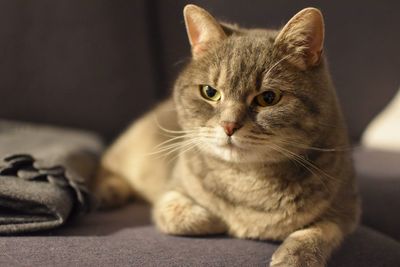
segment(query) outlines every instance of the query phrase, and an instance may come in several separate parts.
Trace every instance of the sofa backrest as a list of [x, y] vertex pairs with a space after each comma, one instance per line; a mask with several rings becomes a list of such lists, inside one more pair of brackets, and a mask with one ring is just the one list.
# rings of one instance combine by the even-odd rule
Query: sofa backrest
[[[97, 131], [110, 140], [135, 118], [167, 94], [178, 72], [182, 67], [182, 59], [187, 59], [190, 54], [182, 17], [182, 8], [189, 1], [134, 0], [114, 1], [45, 0], [41, 1], [0, 1], [0, 117], [76, 127]], [[326, 50], [333, 76], [353, 140], [357, 141], [363, 129], [373, 116], [383, 108], [395, 93], [400, 82], [400, 36], [398, 28], [400, 24], [400, 1], [292, 1], [288, 0], [274, 1], [243, 1], [239, 0], [221, 1], [190, 1], [207, 9], [218, 18], [248, 27], [280, 27], [301, 8], [308, 6], [320, 7], [326, 18]]]
[[148, 23], [148, 8], [146, 0], [120, 1], [99, 0], [95, 1], [65, 0], [45, 0], [41, 1], [0, 1], [0, 100], [0, 118], [15, 119], [82, 128], [99, 132], [108, 139], [112, 138], [135, 117], [142, 113], [155, 101], [157, 84], [153, 59], [153, 48], [150, 44], [150, 35], [151, 29]]

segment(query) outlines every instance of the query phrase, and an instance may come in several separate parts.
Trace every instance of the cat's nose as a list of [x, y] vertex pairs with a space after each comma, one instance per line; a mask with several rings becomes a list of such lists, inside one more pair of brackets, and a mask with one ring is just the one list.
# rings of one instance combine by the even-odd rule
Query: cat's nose
[[222, 126], [226, 134], [226, 135], [231, 136], [239, 129], [243, 126], [235, 122], [223, 121], [222, 123], [221, 121], [221, 126]]

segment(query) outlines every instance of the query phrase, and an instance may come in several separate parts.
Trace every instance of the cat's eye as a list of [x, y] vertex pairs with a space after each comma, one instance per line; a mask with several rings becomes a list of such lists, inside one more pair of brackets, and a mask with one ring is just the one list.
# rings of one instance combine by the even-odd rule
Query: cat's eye
[[208, 100], [213, 101], [215, 102], [220, 100], [221, 98], [221, 94], [219, 91], [212, 87], [208, 85], [200, 85], [200, 92], [203, 98], [204, 98]]
[[281, 97], [281, 92], [278, 90], [274, 89], [272, 90], [268, 90], [256, 96], [254, 100], [255, 104], [259, 106], [264, 107], [271, 106], [276, 104], [280, 101]]

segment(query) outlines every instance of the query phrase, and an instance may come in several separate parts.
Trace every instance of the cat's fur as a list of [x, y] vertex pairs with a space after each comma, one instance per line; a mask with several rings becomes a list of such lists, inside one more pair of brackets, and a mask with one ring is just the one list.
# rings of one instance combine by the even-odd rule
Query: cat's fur
[[[249, 30], [226, 24], [220, 24], [204, 10], [189, 4], [184, 11], [186, 24], [193, 57], [176, 81], [173, 96], [136, 122], [105, 153], [96, 186], [97, 192], [106, 207], [121, 204], [133, 195], [139, 195], [154, 204], [153, 217], [158, 228], [165, 233], [177, 235], [196, 235], [226, 233], [239, 238], [285, 240], [271, 258], [270, 266], [324, 266], [331, 252], [358, 223], [359, 203], [346, 131], [325, 60], [322, 54], [324, 27], [321, 12], [312, 8], [301, 10], [281, 31], [256, 29]], [[253, 100], [257, 94], [272, 88], [282, 91], [282, 99], [275, 105], [262, 108], [255, 106]], [[200, 94], [198, 86], [203, 84], [211, 85], [222, 93], [222, 99], [217, 102], [206, 101]], [[224, 122], [233, 122], [239, 129], [230, 137], [224, 132]], [[157, 153], [165, 154], [170, 152], [168, 159], [157, 157]]]

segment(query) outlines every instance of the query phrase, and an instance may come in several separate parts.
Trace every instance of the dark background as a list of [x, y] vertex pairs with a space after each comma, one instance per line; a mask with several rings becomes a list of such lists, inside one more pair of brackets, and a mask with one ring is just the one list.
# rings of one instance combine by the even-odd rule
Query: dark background
[[[89, 129], [100, 133], [108, 140], [114, 137], [135, 118], [168, 94], [174, 79], [190, 54], [182, 17], [182, 10], [187, 1], [137, 0], [114, 1], [106, 0], [87, 1], [77, 0], [0, 0], [0, 118], [14, 119]], [[400, 24], [400, 1], [268, 1], [264, 0], [252, 1], [235, 0], [225, 1], [190, 1], [205, 8], [220, 19], [248, 27], [280, 27], [303, 7], [312, 6], [320, 8], [325, 16], [326, 24], [326, 50], [333, 76], [353, 140], [357, 140], [370, 119], [383, 108], [395, 93], [400, 82]]]

